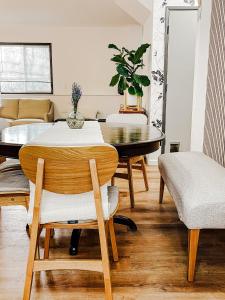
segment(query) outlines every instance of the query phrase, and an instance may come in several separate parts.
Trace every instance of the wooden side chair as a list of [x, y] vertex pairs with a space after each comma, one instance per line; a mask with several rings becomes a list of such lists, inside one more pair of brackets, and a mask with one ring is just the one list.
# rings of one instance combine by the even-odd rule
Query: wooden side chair
[[18, 160], [6, 160], [2, 157], [0, 157], [1, 164], [0, 165], [0, 206], [6, 206], [21, 205], [28, 209], [29, 203], [29, 183], [27, 179], [24, 175]]
[[[107, 145], [97, 145], [99, 146], [79, 147], [54, 147], [32, 146], [24, 146], [20, 151], [20, 162], [25, 174], [31, 182], [30, 203], [28, 215], [31, 225], [31, 236], [23, 298], [25, 300], [30, 299], [33, 276], [34, 272], [52, 270], [70, 269], [89, 270], [103, 273], [105, 288], [105, 298], [109, 300], [113, 299], [111, 283], [107, 241], [107, 231], [111, 240], [114, 261], [118, 261], [118, 255], [115, 236], [113, 218], [118, 206], [118, 189], [115, 187], [107, 187], [107, 184], [110, 180], [115, 172], [118, 162], [118, 153], [114, 147]], [[64, 229], [96, 229], [99, 231], [101, 254], [101, 259], [92, 260], [88, 259], [49, 259], [49, 243], [51, 230], [55, 228]], [[39, 259], [35, 256], [38, 245], [39, 233], [42, 228], [46, 228], [44, 259]], [[68, 220], [78, 220], [78, 224], [68, 224]]]
[[[128, 157], [120, 157], [119, 160], [118, 169], [125, 168], [127, 169], [127, 173], [122, 173], [116, 172], [113, 177], [112, 184], [114, 184], [114, 179], [115, 177], [124, 179], [128, 180], [129, 184], [130, 203], [132, 208], [134, 208], [135, 202], [134, 198], [133, 175], [133, 169], [141, 170], [143, 174], [144, 182], [146, 190], [147, 192], [149, 189], [148, 180], [147, 176], [146, 165], [144, 156], [132, 156], [132, 155]], [[129, 124], [138, 125], [146, 125], [147, 123], [147, 117], [143, 114], [112, 114], [108, 116], [107, 115], [106, 122], [111, 123]]]

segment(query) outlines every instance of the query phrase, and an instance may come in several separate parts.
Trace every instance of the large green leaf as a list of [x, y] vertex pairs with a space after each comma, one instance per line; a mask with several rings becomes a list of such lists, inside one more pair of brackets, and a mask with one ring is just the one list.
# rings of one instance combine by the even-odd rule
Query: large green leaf
[[128, 89], [129, 94], [131, 95], [135, 95], [136, 93], [135, 88], [132, 86], [131, 85]]
[[148, 86], [150, 85], [150, 81], [148, 77], [149, 76], [141, 75], [134, 74], [133, 77], [135, 81], [139, 84], [143, 85], [144, 86]]
[[143, 91], [141, 86], [139, 85], [135, 85], [134, 89], [135, 87], [135, 94], [138, 96], [142, 97], [143, 95]]
[[122, 76], [121, 75], [118, 85], [118, 93], [122, 95], [123, 95], [125, 90], [126, 90], [127, 86], [126, 79]]
[[121, 55], [115, 55], [112, 59], [111, 57], [111, 61], [113, 61], [119, 63], [124, 63], [122, 64], [126, 63], [124, 59]]
[[117, 74], [113, 76], [110, 83], [110, 86], [114, 86], [118, 83], [120, 76], [120, 74]]
[[121, 64], [120, 63], [117, 67], [117, 72], [121, 75], [126, 77], [129, 76], [129, 71], [126, 69], [128, 68], [126, 68]]
[[150, 44], [143, 44], [136, 50], [133, 61], [135, 64], [139, 63], [143, 55], [147, 50], [150, 46]]
[[130, 51], [128, 59], [130, 61], [134, 64], [134, 60], [135, 50], [131, 50], [133, 51]]
[[114, 44], [110, 44], [109, 43], [108, 48], [113, 49], [115, 49], [119, 51], [121, 50]]

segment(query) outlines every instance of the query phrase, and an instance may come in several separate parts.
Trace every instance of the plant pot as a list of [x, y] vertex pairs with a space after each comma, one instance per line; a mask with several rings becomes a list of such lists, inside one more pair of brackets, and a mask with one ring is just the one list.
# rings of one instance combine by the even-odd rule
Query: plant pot
[[137, 97], [136, 95], [132, 95], [127, 92], [129, 91], [126, 91], [125, 94], [125, 100], [126, 106], [135, 106], [136, 108], [138, 101], [137, 102]]
[[142, 107], [142, 98], [140, 96], [134, 95], [129, 94], [127, 90], [125, 93], [125, 104], [127, 108], [127, 106], [130, 107], [135, 107], [139, 109]]
[[80, 129], [82, 128], [84, 124], [84, 120], [85, 120], [81, 113], [72, 111], [69, 115], [66, 120], [67, 124], [70, 127], [68, 128], [75, 129]]

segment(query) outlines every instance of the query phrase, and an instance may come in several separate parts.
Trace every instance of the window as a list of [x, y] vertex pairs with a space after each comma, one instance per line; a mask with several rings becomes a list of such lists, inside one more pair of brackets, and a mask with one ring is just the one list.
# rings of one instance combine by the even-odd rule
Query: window
[[34, 94], [52, 94], [53, 92], [52, 67], [51, 44], [32, 44], [0, 43], [0, 89], [1, 93], [6, 94]]

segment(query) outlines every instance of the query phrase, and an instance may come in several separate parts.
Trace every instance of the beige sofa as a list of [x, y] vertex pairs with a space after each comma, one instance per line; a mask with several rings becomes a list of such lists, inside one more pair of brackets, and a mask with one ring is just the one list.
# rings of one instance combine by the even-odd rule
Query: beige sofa
[[54, 122], [54, 107], [53, 103], [48, 99], [41, 100], [35, 99], [3, 99], [1, 104], [0, 111], [0, 127], [5, 127], [19, 125], [24, 124], [44, 122]]

